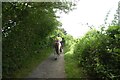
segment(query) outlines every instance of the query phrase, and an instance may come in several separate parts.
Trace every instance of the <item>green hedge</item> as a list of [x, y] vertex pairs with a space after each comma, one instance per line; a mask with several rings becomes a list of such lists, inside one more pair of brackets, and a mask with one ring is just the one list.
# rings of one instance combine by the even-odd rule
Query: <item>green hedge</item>
[[106, 31], [105, 33], [99, 32], [101, 31], [92, 30], [85, 35], [86, 36], [79, 40], [79, 41], [76, 45], [74, 52], [74, 56], [79, 63], [81, 65], [78, 65], [84, 69], [86, 73], [88, 78], [94, 78], [111, 79], [119, 79], [120, 77], [120, 69], [119, 71], [120, 63], [119, 65], [120, 61], [120, 26], [110, 26]]

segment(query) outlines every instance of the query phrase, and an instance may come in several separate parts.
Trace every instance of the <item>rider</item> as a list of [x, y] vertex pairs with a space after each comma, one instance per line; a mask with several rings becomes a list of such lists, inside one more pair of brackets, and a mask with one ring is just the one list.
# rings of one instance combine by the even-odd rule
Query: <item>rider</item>
[[[60, 44], [58, 46], [59, 50], [58, 48], [59, 51], [57, 53], [58, 55], [55, 54], [55, 60], [57, 60], [57, 58], [60, 52], [62, 52], [61, 45], [62, 39], [59, 34], [58, 34], [55, 39], [55, 43], [54, 41], [55, 44]], [[55, 47], [55, 46], [54, 45], [54, 47]]]
[[65, 44], [65, 40], [66, 39], [62, 38], [62, 43], [61, 41], [62, 50]]
[[60, 34], [58, 34], [55, 41], [59, 42], [61, 46], [60, 48], [60, 52], [62, 52], [62, 37], [61, 39]]
[[59, 34], [58, 34], [55, 40], [61, 42], [62, 40], [62, 39]]

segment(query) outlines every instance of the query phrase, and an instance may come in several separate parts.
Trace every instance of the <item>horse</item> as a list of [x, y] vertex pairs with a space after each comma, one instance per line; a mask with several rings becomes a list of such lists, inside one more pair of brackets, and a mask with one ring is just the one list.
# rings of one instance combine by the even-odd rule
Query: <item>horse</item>
[[54, 56], [55, 54], [55, 59], [56, 61], [62, 51], [61, 49], [61, 45], [60, 41], [56, 40], [54, 44], [54, 50], [55, 48]]

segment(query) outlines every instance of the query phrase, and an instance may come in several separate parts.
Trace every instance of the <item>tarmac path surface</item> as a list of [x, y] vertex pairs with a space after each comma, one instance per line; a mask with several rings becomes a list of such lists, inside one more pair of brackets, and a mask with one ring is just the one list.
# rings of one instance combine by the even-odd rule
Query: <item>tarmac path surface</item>
[[60, 55], [56, 61], [54, 58], [54, 54], [52, 54], [44, 61], [40, 64], [39, 63], [38, 67], [34, 70], [33, 71], [27, 78], [66, 78], [65, 74], [64, 61], [64, 54], [63, 53], [61, 54]]

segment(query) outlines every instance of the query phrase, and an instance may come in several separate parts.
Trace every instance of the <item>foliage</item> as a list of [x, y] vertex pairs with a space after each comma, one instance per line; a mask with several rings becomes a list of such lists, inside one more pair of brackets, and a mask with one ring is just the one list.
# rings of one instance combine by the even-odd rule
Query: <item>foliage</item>
[[[80, 74], [81, 76], [82, 74], [81, 75], [82, 71], [77, 64], [79, 63], [75, 60], [74, 60], [73, 56], [72, 51], [66, 51], [68, 52], [65, 51], [65, 57], [64, 55], [65, 63], [65, 67], [66, 77], [69, 78], [80, 78]], [[65, 47], [64, 51], [65, 49], [66, 49]]]
[[[92, 29], [81, 39], [79, 39], [75, 46], [74, 55], [74, 56], [79, 63], [79, 67], [82, 68], [87, 75], [86, 77], [93, 80], [95, 78], [107, 79], [111, 79], [118, 80], [120, 77], [120, 69], [119, 71], [120, 63], [119, 65], [120, 61], [120, 27], [118, 21], [118, 16], [119, 14], [117, 10], [116, 13], [114, 16], [114, 20], [112, 20], [112, 23], [108, 25], [106, 25], [107, 24], [108, 16], [110, 12], [110, 11], [106, 14], [105, 22], [105, 26], [101, 27], [101, 31], [99, 31]], [[105, 31], [105, 27], [106, 26], [109, 28], [106, 30]]]
[[119, 69], [120, 65], [119, 66], [120, 60], [120, 33], [119, 29], [120, 31], [120, 26], [110, 26], [106, 31], [106, 33], [101, 33], [100, 31], [92, 30], [87, 33], [83, 38], [79, 40], [78, 45], [77, 43], [74, 51], [74, 55], [78, 62], [79, 62], [80, 66], [81, 67], [85, 70], [87, 75], [89, 76], [87, 77], [94, 78], [111, 79], [118, 79], [119, 76], [120, 78], [120, 73]]
[[73, 36], [72, 36], [68, 34], [65, 36], [65, 43], [66, 51], [70, 51], [72, 48], [74, 43], [74, 39]]
[[57, 16], [55, 15], [56, 11], [60, 10], [64, 12], [69, 12], [72, 8], [70, 7], [75, 5], [74, 4], [65, 2], [64, 3], [60, 2], [41, 2], [37, 3], [31, 2], [3, 2], [2, 5], [2, 13], [3, 11], [2, 18], [2, 37], [3, 41], [2, 48], [3, 65], [2, 63], [3, 69], [3, 77], [14, 77], [15, 72], [16, 72], [22, 68], [24, 68], [24, 63], [28, 60], [30, 60], [27, 58], [31, 58], [33, 57], [38, 55], [36, 54], [45, 54], [43, 53], [39, 53], [40, 50], [47, 48], [51, 45], [51, 40], [49, 36], [51, 36], [57, 28], [57, 27], [61, 25], [62, 24], [58, 21], [57, 20]]

